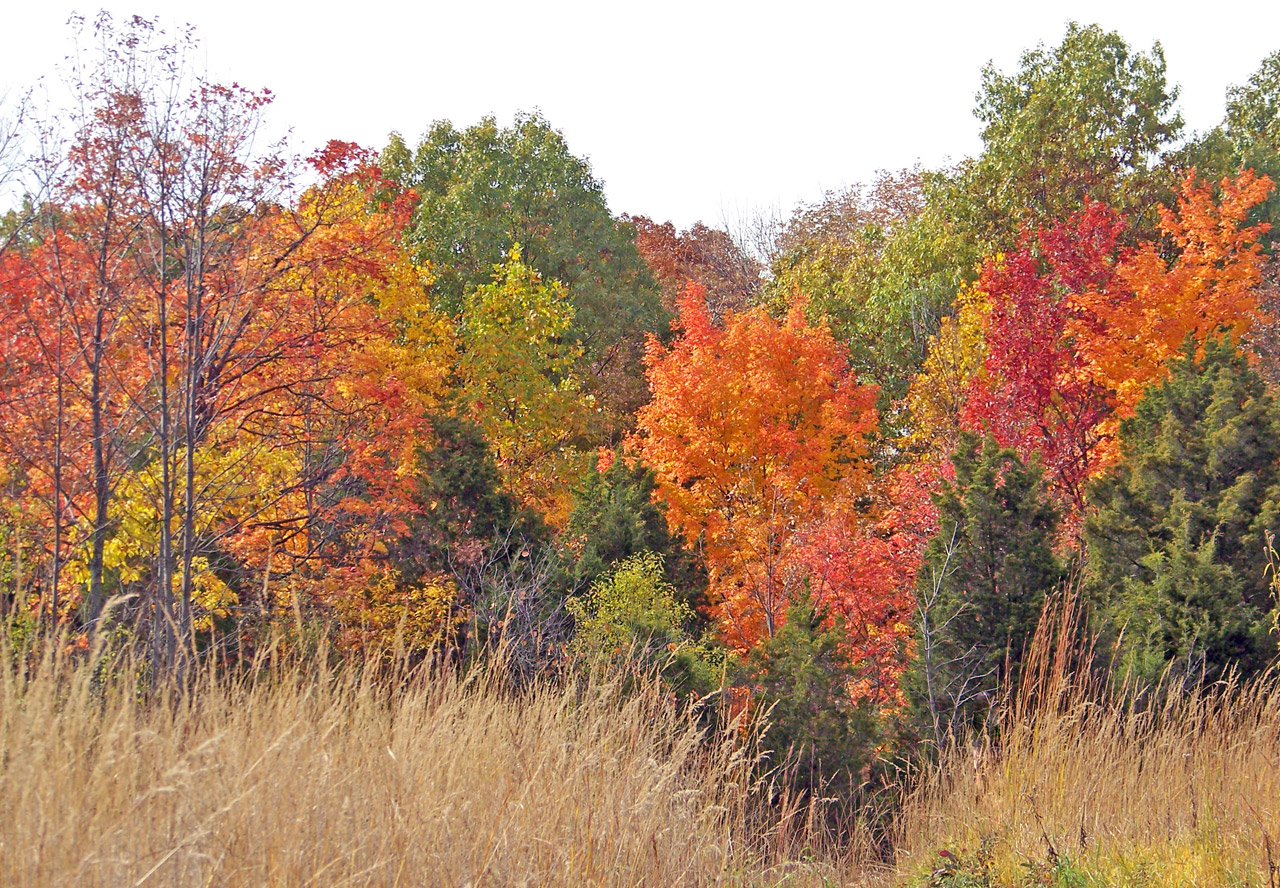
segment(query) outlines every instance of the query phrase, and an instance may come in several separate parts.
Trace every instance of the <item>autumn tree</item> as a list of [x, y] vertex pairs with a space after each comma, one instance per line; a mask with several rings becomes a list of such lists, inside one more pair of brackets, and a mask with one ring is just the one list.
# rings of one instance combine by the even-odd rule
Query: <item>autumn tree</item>
[[1073, 519], [1083, 513], [1085, 483], [1113, 461], [1116, 422], [1130, 414], [1141, 391], [1161, 377], [1188, 334], [1201, 343], [1225, 329], [1237, 337], [1247, 335], [1258, 319], [1256, 289], [1261, 279], [1258, 237], [1263, 227], [1244, 223], [1248, 213], [1271, 189], [1270, 182], [1247, 173], [1214, 189], [1188, 176], [1176, 210], [1161, 209], [1161, 227], [1177, 254], [1168, 262], [1152, 240], [1124, 247], [1128, 224], [1105, 207], [1092, 203], [1069, 220], [1023, 237], [1017, 250], [988, 261], [956, 320], [945, 325], [912, 400], [920, 419], [939, 424], [946, 409], [944, 394], [970, 378], [958, 421], [962, 427], [993, 435], [1001, 445], [1015, 448], [1024, 461], [1038, 455], [1057, 499]]
[[538, 509], [558, 526], [569, 516], [572, 485], [586, 472], [588, 455], [583, 448], [595, 407], [594, 398], [585, 392], [578, 371], [582, 347], [570, 334], [576, 313], [563, 283], [547, 281], [523, 260], [520, 246], [516, 244], [505, 263], [494, 267], [492, 281], [475, 289], [465, 297], [459, 335], [462, 352], [459, 370], [464, 411], [484, 429], [505, 483], [524, 504]]
[[[53, 614], [60, 612], [59, 594], [69, 553], [63, 546], [65, 537], [75, 538], [84, 568], [78, 604], [84, 621], [93, 626], [105, 601], [106, 550], [112, 530], [114, 492], [126, 461], [132, 432], [124, 416], [129, 345], [124, 329], [128, 305], [136, 287], [131, 259], [145, 218], [137, 202], [136, 159], [141, 101], [125, 76], [152, 49], [148, 43], [116, 44], [110, 18], [103, 15], [94, 26], [104, 45], [93, 70], [73, 69], [70, 85], [84, 103], [72, 112], [65, 143], [52, 135], [32, 162], [37, 190], [44, 198], [38, 222], [40, 230], [22, 256], [22, 268], [10, 275], [13, 335], [28, 344], [26, 371], [7, 380], [27, 389], [24, 395], [7, 399], [23, 415], [14, 428], [32, 430], [23, 442], [10, 436], [10, 454], [42, 480], [53, 522], [49, 587]], [[151, 28], [145, 23], [134, 26], [143, 38]]]
[[[22, 146], [25, 119], [29, 113], [28, 102], [24, 100], [16, 102], [9, 101], [7, 96], [0, 96], [0, 194], [18, 182], [23, 165]], [[0, 216], [0, 256], [14, 243], [22, 237], [34, 213], [38, 197], [29, 193], [24, 196], [21, 206], [12, 208]]]
[[171, 42], [146, 19], [119, 29], [104, 15], [94, 27], [103, 52], [96, 66], [79, 73], [81, 104], [65, 147], [55, 142], [38, 164], [47, 199], [31, 235], [5, 254], [5, 333], [14, 343], [0, 398], [5, 417], [5, 467], [25, 493], [47, 503], [50, 529], [31, 529], [47, 550], [54, 612], [64, 586], [92, 629], [109, 594], [135, 593], [117, 617], [134, 617], [158, 668], [181, 663], [192, 647], [194, 630], [254, 602], [264, 614], [280, 599], [307, 597], [320, 564], [355, 571], [372, 590], [394, 587], [381, 538], [403, 530], [402, 513], [413, 509], [409, 469], [454, 360], [447, 321], [424, 311], [427, 278], [410, 263], [399, 237], [411, 209], [405, 200], [372, 201], [390, 188], [351, 145], [332, 144], [311, 159], [318, 184], [298, 197], [291, 193], [293, 166], [272, 151], [257, 153], [252, 145], [267, 95], [200, 81], [185, 68], [190, 42]]
[[671, 222], [659, 224], [644, 216], [624, 216], [623, 220], [634, 227], [636, 247], [660, 285], [663, 308], [671, 315], [675, 314], [679, 297], [690, 281], [703, 285], [713, 319], [719, 320], [728, 312], [741, 312], [752, 303], [761, 286], [763, 269], [758, 261], [748, 254], [736, 243], [728, 232], [697, 223], [685, 231], [678, 231]]
[[988, 295], [975, 284], [962, 287], [956, 297], [953, 314], [942, 319], [937, 332], [930, 338], [927, 354], [918, 372], [911, 382], [904, 402], [911, 429], [905, 440], [908, 445], [936, 464], [943, 464], [958, 445], [965, 411], [973, 384], [983, 370], [987, 358], [986, 325], [992, 306]]
[[928, 465], [900, 466], [852, 500], [847, 491], [828, 504], [821, 518], [808, 522], [798, 531], [794, 560], [814, 606], [829, 617], [838, 617], [845, 632], [840, 648], [845, 659], [847, 689], [853, 698], [894, 708], [904, 702], [901, 680], [909, 658], [912, 615], [917, 607], [914, 592], [926, 546], [937, 529], [938, 514], [931, 497], [938, 479]]
[[846, 355], [824, 327], [809, 325], [799, 305], [780, 324], [760, 308], [727, 316], [723, 329], [713, 324], [701, 288], [693, 284], [681, 299], [677, 338], [670, 348], [651, 338], [645, 358], [654, 399], [638, 413], [635, 447], [655, 473], [670, 525], [701, 551], [708, 565], [713, 612], [728, 645], [743, 650], [776, 633], [801, 576], [793, 560], [798, 526], [818, 513], [839, 488], [860, 489], [869, 481], [867, 436], [876, 426], [875, 389], [858, 384], [849, 372]]
[[[1114, 275], [1081, 283], [1070, 298], [1074, 318], [1067, 331], [1093, 383], [1113, 393], [1116, 418], [1130, 416], [1138, 399], [1151, 384], [1161, 379], [1189, 336], [1201, 345], [1225, 330], [1241, 341], [1259, 319], [1257, 288], [1261, 281], [1262, 252], [1257, 240], [1267, 229], [1265, 223], [1248, 223], [1249, 214], [1274, 188], [1270, 180], [1247, 171], [1214, 186], [1187, 174], [1175, 208], [1160, 208], [1161, 231], [1177, 252], [1171, 263], [1163, 257], [1156, 243], [1148, 240], [1125, 252], [1115, 265]], [[1105, 432], [1114, 433], [1114, 422]]]
[[1098, 426], [1109, 412], [1109, 390], [1090, 378], [1076, 341], [1067, 335], [1075, 315], [1072, 294], [1105, 286], [1113, 274], [1117, 238], [1125, 226], [1100, 204], [1090, 204], [1084, 212], [1039, 234], [1034, 240], [1025, 237], [1017, 251], [986, 263], [976, 286], [990, 305], [984, 319], [984, 358], [981, 373], [972, 378], [960, 416], [963, 427], [993, 437], [1001, 446], [1015, 449], [1022, 461], [1040, 460], [1060, 502], [1078, 510], [1083, 503], [1083, 482], [1092, 474], [1099, 437]]
[[[458, 354], [452, 323], [429, 309], [426, 292], [431, 277], [412, 262], [400, 239], [411, 205], [404, 199], [385, 204], [372, 199], [387, 186], [364, 153], [347, 144], [332, 143], [311, 160], [322, 181], [302, 195], [291, 212], [270, 216], [270, 244], [293, 249], [260, 296], [261, 324], [251, 325], [257, 346], [233, 355], [227, 371], [238, 374], [240, 399], [229, 403], [239, 421], [232, 436], [222, 437], [209, 455], [228, 475], [272, 494], [224, 501], [205, 543], [236, 557], [242, 579], [241, 602], [256, 598], [263, 611], [288, 603], [323, 606], [360, 630], [346, 633], [352, 642], [372, 640], [369, 627], [381, 622], [388, 635], [418, 604], [441, 613], [452, 606], [442, 571], [410, 570], [395, 554], [396, 542], [411, 532], [412, 521], [426, 506], [419, 495], [419, 455], [435, 434], [431, 417], [443, 409]], [[416, 623], [423, 644], [440, 628], [439, 620]]]

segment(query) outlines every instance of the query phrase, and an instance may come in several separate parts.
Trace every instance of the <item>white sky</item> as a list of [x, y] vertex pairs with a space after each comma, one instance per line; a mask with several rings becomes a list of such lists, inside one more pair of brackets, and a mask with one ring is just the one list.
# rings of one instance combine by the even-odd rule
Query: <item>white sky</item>
[[[1180, 105], [1189, 129], [1204, 130], [1221, 120], [1227, 86], [1244, 82], [1268, 53], [1280, 49], [1280, 2], [1195, 3], [1193, 16], [1166, 2], [849, 3], [662, 0], [629, 4], [559, 0], [421, 2], [281, 3], [271, 0], [139, 0], [133, 4], [105, 3], [119, 20], [135, 13], [196, 25], [209, 70], [216, 78], [274, 90], [271, 127], [293, 130], [293, 147], [306, 150], [338, 137], [379, 149], [393, 129], [413, 143], [433, 120], [447, 118], [464, 127], [489, 112], [508, 123], [515, 111], [539, 109], [564, 133], [574, 154], [588, 157], [615, 210], [688, 225], [700, 219], [715, 225], [770, 207], [784, 211], [829, 189], [871, 179], [876, 169], [938, 164], [977, 152], [980, 128], [971, 111], [985, 61], [1011, 73], [1025, 47], [1059, 42], [1070, 19], [1119, 31], [1135, 50], [1162, 41], [1170, 80], [1182, 86]], [[71, 47], [66, 20], [75, 9], [91, 18], [99, 7], [25, 0], [5, 10], [0, 40], [0, 87], [12, 95], [55, 69]]]

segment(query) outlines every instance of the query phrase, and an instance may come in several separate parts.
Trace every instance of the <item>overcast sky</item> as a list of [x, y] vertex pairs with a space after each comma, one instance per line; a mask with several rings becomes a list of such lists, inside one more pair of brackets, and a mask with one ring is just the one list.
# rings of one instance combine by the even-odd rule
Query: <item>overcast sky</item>
[[[1010, 73], [1024, 48], [1059, 42], [1069, 19], [1117, 30], [1137, 50], [1161, 41], [1189, 130], [1204, 130], [1221, 120], [1227, 87], [1245, 81], [1267, 54], [1280, 49], [1280, 2], [1204, 3], [1196, 15], [1177, 12], [1168, 2], [966, 3], [670, 2], [434, 2], [275, 3], [270, 0], [143, 1], [105, 4], [119, 19], [135, 13], [196, 26], [208, 70], [217, 78], [270, 89], [278, 96], [268, 119], [274, 130], [292, 129], [294, 147], [305, 150], [337, 137], [378, 148], [393, 129], [414, 142], [436, 118], [464, 126], [491, 112], [507, 123], [517, 110], [540, 109], [603, 180], [612, 209], [688, 225], [699, 219], [715, 225], [772, 206], [784, 211], [829, 189], [871, 179], [876, 169], [938, 164], [977, 152], [980, 128], [971, 111], [986, 61]], [[67, 19], [74, 10], [92, 17], [99, 7], [29, 1], [6, 8], [0, 56], [0, 83], [12, 96], [42, 75], [53, 76], [70, 47]]]

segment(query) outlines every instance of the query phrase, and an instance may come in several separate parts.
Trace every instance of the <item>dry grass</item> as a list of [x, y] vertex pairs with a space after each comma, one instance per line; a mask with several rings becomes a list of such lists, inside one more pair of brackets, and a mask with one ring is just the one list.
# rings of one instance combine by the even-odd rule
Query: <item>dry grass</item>
[[328, 674], [294, 668], [240, 680], [203, 675], [192, 693], [144, 699], [125, 679], [96, 685], [88, 667], [46, 660], [34, 669], [19, 668], [9, 652], [0, 652], [0, 884], [7, 886], [448, 886], [672, 886], [845, 883], [839, 866], [788, 863], [803, 846], [804, 810], [762, 803], [748, 754], [740, 741], [711, 742], [652, 685], [623, 696], [614, 681], [595, 681], [569, 687], [542, 685], [515, 694], [493, 677], [420, 672], [390, 686], [349, 669]]
[[1233, 683], [1164, 696], [1161, 705], [1135, 703], [1132, 694], [1110, 694], [1097, 681], [1075, 680], [1066, 629], [1055, 634], [1043, 630], [1037, 644], [1036, 677], [1005, 717], [999, 741], [952, 748], [939, 771], [910, 800], [900, 825], [903, 871], [917, 875], [939, 867], [942, 849], [968, 860], [967, 870], [982, 876], [977, 884], [1020, 885], [1055, 879], [1061, 884], [1121, 886], [1272, 886], [1280, 883], [1280, 700], [1280, 683], [1274, 673], [1243, 685]]
[[[430, 669], [377, 681], [358, 669], [280, 668], [234, 678], [203, 673], [188, 693], [141, 694], [123, 677], [97, 683], [88, 665], [47, 659], [30, 669], [0, 649], [0, 886], [565, 886], [844, 885], [859, 879], [858, 854], [824, 844], [813, 814], [757, 780], [751, 748], [739, 735], [711, 739], [653, 683], [624, 694], [614, 679], [510, 690], [497, 669], [464, 677]], [[954, 886], [1277, 886], [1280, 877], [1280, 679], [1166, 695], [1159, 708], [1118, 701], [1089, 680], [1075, 682], [1065, 629], [1056, 640], [1041, 634], [1035, 679], [1005, 717], [998, 742], [956, 747], [908, 799], [899, 826], [899, 881]]]

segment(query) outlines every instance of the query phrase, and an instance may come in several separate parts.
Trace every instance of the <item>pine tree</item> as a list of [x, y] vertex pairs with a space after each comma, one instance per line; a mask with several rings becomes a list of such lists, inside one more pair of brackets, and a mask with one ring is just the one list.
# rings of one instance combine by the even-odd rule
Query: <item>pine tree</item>
[[642, 464], [615, 458], [607, 467], [594, 469], [575, 493], [575, 506], [562, 537], [567, 543], [566, 584], [576, 591], [586, 590], [624, 560], [647, 551], [660, 555], [666, 580], [675, 586], [684, 602], [694, 609], [706, 606], [706, 571], [694, 552], [669, 531], [663, 504], [653, 498], [656, 482], [654, 472]]
[[774, 635], [761, 641], [745, 658], [741, 679], [750, 689], [752, 704], [768, 714], [768, 728], [763, 740], [772, 764], [790, 762], [794, 767], [795, 786], [808, 794], [829, 794], [860, 785], [881, 731], [870, 702], [853, 698], [849, 687], [858, 679], [844, 643], [849, 634], [842, 618], [816, 607], [805, 587], [788, 606], [783, 623]]
[[1132, 417], [1120, 425], [1121, 462], [1091, 488], [1090, 498], [1097, 511], [1085, 524], [1089, 582], [1110, 627], [1121, 644], [1124, 664], [1151, 679], [1172, 662], [1176, 671], [1219, 677], [1234, 664], [1248, 673], [1263, 668], [1275, 652], [1275, 641], [1269, 637], [1267, 614], [1272, 604], [1265, 559], [1266, 533], [1280, 528], [1280, 409], [1260, 377], [1228, 339], [1208, 341], [1200, 356], [1190, 340], [1165, 380], [1149, 388]]
[[924, 673], [920, 690], [935, 720], [950, 724], [978, 717], [989, 707], [1005, 679], [1015, 680], [1047, 595], [1063, 580], [1065, 570], [1052, 549], [1059, 517], [1048, 498], [1040, 467], [1023, 463], [1012, 449], [999, 447], [989, 435], [985, 440], [965, 432], [951, 461], [956, 475], [935, 497], [939, 512], [939, 531], [927, 548], [925, 565], [920, 574], [921, 621], [919, 649]]

